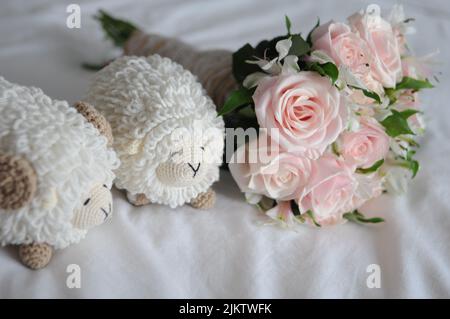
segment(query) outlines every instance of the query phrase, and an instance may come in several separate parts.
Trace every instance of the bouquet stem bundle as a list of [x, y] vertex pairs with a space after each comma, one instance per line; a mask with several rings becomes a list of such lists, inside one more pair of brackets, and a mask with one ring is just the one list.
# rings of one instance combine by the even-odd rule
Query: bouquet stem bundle
[[232, 68], [232, 52], [225, 50], [212, 50], [200, 51], [188, 44], [175, 38], [169, 38], [156, 34], [143, 32], [133, 25], [128, 22], [114, 18], [101, 10], [97, 18], [101, 23], [104, 30], [108, 37], [118, 46], [122, 47], [124, 51], [124, 55], [145, 56], [156, 54], [170, 59], [178, 63], [198, 77], [203, 86], [218, 108], [222, 106], [229, 93], [237, 88], [237, 83], [233, 75]]

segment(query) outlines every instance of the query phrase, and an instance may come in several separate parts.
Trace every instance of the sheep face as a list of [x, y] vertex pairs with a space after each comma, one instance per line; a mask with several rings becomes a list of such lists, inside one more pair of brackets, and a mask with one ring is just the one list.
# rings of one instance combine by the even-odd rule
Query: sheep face
[[[40, 89], [11, 83], [0, 76], [0, 147], [0, 245], [23, 245], [21, 259], [26, 265], [34, 269], [37, 267], [32, 260], [46, 261], [40, 267], [48, 262], [52, 254], [46, 254], [46, 258], [40, 259], [34, 254], [40, 251], [48, 252], [51, 248], [61, 249], [78, 242], [85, 236], [89, 227], [104, 221], [105, 214], [99, 208], [104, 208], [109, 214], [110, 192], [101, 185], [111, 185], [115, 177], [113, 170], [119, 167], [119, 162], [115, 152], [107, 145], [112, 143], [111, 129], [108, 123], [94, 107], [81, 102], [72, 107], [65, 101], [55, 100], [49, 97]], [[89, 205], [83, 206], [87, 199], [86, 194], [90, 194]]]
[[83, 202], [74, 210], [74, 217], [72, 222], [75, 227], [81, 229], [89, 229], [95, 226], [102, 224], [105, 220], [109, 218], [112, 212], [112, 197], [110, 189], [104, 184], [97, 183], [89, 192], [87, 196], [83, 198]]
[[[180, 65], [168, 59], [156, 55], [147, 57], [120, 57], [99, 72], [96, 76], [86, 97], [86, 101], [94, 105], [111, 125], [114, 137], [113, 146], [121, 161], [121, 165], [115, 172], [116, 176], [115, 183], [117, 188], [126, 190], [130, 199], [142, 194], [148, 202], [167, 205], [173, 208], [190, 202], [200, 194], [206, 192], [219, 178], [219, 167], [222, 161], [224, 133], [224, 123], [222, 118], [218, 117], [213, 101], [208, 97], [195, 76]], [[204, 134], [196, 135], [195, 129], [205, 130]]]
[[215, 128], [209, 128], [206, 130], [201, 130], [194, 124], [190, 130], [185, 128], [176, 130], [171, 134], [166, 160], [156, 166], [156, 175], [160, 182], [169, 187], [185, 187], [198, 185], [206, 180], [210, 174], [216, 173], [220, 164], [223, 151], [223, 143], [222, 130]]

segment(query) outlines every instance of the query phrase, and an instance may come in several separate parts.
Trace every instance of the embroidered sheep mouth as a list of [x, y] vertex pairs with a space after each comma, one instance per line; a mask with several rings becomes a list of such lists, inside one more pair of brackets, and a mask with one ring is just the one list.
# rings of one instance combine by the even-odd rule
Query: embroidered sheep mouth
[[199, 163], [198, 162], [197, 168], [195, 168], [189, 163], [188, 162], [189, 167], [193, 170], [194, 174], [193, 175], [193, 179], [197, 174], [197, 173], [199, 170], [201, 164]]
[[104, 214], [105, 216], [104, 220], [106, 220], [109, 216], [111, 212], [112, 209], [111, 204], [110, 202], [109, 205], [109, 209], [108, 213], [104, 208], [101, 208], [101, 210]]

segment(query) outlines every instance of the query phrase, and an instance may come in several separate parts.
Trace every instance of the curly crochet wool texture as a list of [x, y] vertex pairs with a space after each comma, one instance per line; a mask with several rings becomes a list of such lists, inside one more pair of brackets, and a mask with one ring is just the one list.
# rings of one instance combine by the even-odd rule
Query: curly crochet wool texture
[[86, 231], [73, 226], [72, 221], [76, 208], [82, 205], [82, 200], [91, 189], [93, 181], [100, 181], [108, 185], [112, 184], [114, 177], [112, 170], [118, 166], [119, 162], [114, 152], [107, 148], [107, 139], [74, 108], [64, 101], [53, 100], [37, 88], [13, 84], [0, 77], [0, 153], [12, 156], [20, 156], [28, 161], [36, 174], [37, 181], [35, 194], [28, 204], [16, 209], [0, 209], [0, 241], [1, 245], [14, 244], [46, 243], [58, 249], [77, 242], [84, 237]]
[[[142, 193], [152, 202], [175, 207], [189, 202], [199, 194], [205, 192], [219, 177], [219, 167], [221, 163], [223, 150], [224, 124], [222, 118], [218, 117], [214, 105], [194, 76], [180, 65], [168, 59], [154, 55], [147, 57], [121, 57], [97, 73], [91, 85], [85, 100], [95, 106], [106, 118], [111, 125], [114, 137], [114, 148], [121, 161], [121, 166], [116, 172], [117, 178], [115, 182], [117, 187], [127, 190], [132, 198]], [[187, 165], [177, 165], [183, 162]]]

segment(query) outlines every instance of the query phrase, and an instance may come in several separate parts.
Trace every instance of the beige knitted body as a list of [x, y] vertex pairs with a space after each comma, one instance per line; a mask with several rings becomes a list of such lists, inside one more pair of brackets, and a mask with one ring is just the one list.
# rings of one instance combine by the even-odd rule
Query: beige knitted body
[[155, 34], [147, 34], [140, 31], [136, 31], [124, 46], [124, 55], [147, 56], [153, 54], [157, 54], [170, 59], [180, 64], [197, 76], [208, 94], [213, 100], [216, 106], [220, 109], [228, 95], [232, 91], [237, 88], [237, 84], [232, 73], [232, 52], [224, 50], [216, 50], [198, 51], [193, 47], [179, 40], [160, 36]]

